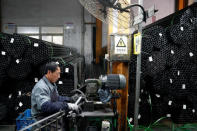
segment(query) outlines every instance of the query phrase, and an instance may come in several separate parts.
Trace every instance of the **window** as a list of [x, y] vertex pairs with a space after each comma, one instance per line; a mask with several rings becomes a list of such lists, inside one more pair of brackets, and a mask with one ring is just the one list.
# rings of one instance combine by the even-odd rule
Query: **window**
[[53, 36], [52, 38], [54, 43], [60, 44], [63, 43], [63, 37], [61, 36]]
[[39, 27], [24, 27], [26, 26], [22, 27], [24, 26], [19, 27], [21, 26], [17, 27], [17, 33], [20, 34], [26, 35], [33, 38], [39, 39]]
[[24, 34], [39, 34], [39, 27], [17, 27], [17, 33]]
[[61, 34], [63, 33], [63, 27], [42, 27], [42, 28], [41, 32], [44, 33], [48, 34], [47, 33]]
[[42, 35], [42, 40], [50, 42], [52, 42], [52, 36], [48, 36]]
[[50, 42], [57, 44], [63, 45], [63, 26], [49, 27], [35, 27], [31, 26], [33, 27], [25, 26], [18, 26], [17, 29], [17, 33], [20, 34], [26, 35], [33, 38], [39, 39]]
[[52, 42], [58, 44], [63, 44], [63, 27], [41, 27], [42, 40], [49, 41], [47, 42]]

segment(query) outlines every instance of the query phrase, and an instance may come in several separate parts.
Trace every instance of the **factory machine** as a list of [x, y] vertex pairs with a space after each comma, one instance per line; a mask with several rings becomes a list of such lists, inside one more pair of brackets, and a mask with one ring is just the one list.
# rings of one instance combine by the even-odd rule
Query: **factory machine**
[[78, 130], [78, 129], [86, 131], [101, 131], [99, 130], [108, 131], [117, 130], [117, 124], [116, 120], [118, 119], [118, 114], [116, 108], [116, 99], [117, 99], [122, 96], [115, 91], [125, 88], [126, 84], [126, 80], [124, 76], [120, 74], [109, 74], [107, 75], [102, 75], [97, 79], [87, 79], [85, 80], [85, 84], [77, 89], [76, 89], [72, 91], [76, 93], [75, 94], [79, 99], [77, 100], [78, 106], [79, 104], [81, 108], [81, 112], [77, 114], [72, 112], [69, 116], [71, 121], [70, 120], [71, 124], [70, 126], [74, 128], [74, 130]]
[[[125, 88], [126, 84], [126, 79], [124, 75], [118, 74], [107, 74], [109, 75], [100, 76], [99, 79], [87, 79], [85, 80], [85, 84], [81, 85], [78, 89], [75, 89], [71, 92], [74, 93], [75, 103], [79, 106], [80, 110], [76, 111], [71, 111], [67, 113], [63, 111], [60, 110], [60, 111], [36, 122], [30, 125], [29, 125], [19, 131], [30, 131], [33, 127], [37, 126], [36, 130], [48, 129], [51, 130], [51, 125], [55, 125], [55, 130], [62, 130], [63, 128], [62, 123], [60, 127], [59, 125], [59, 121], [64, 122], [66, 123], [69, 128], [69, 130], [74, 131], [116, 131], [117, 129], [117, 123], [118, 115], [116, 107], [116, 99], [120, 98], [121, 96], [116, 91]], [[66, 118], [67, 122], [63, 121], [64, 118]], [[38, 126], [38, 125], [42, 125], [43, 126]]]

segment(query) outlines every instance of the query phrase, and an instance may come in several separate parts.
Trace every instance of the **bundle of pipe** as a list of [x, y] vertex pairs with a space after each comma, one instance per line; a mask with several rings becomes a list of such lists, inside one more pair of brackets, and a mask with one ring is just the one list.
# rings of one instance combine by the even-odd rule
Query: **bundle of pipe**
[[160, 116], [165, 117], [171, 118], [173, 114], [173, 112], [176, 107], [176, 103], [174, 102], [174, 98], [172, 96], [166, 95], [165, 95], [158, 97], [159, 96], [157, 93], [157, 96], [152, 96], [151, 94], [152, 108], [152, 117], [153, 121], [155, 121], [161, 118], [162, 117]]
[[154, 76], [159, 73], [165, 69], [166, 60], [164, 56], [161, 55], [163, 54], [159, 51], [153, 51], [149, 57], [146, 61], [146, 66], [147, 72], [150, 76]]
[[31, 96], [24, 95], [24, 96], [17, 97], [15, 100], [15, 104], [14, 102], [15, 108], [14, 107], [16, 114], [18, 114], [25, 111], [26, 109], [30, 109], [31, 107]]
[[18, 79], [21, 80], [27, 77], [32, 71], [32, 69], [30, 63], [24, 59], [12, 59], [10, 63], [10, 65], [7, 70], [7, 72], [8, 76], [14, 79]]
[[166, 113], [165, 117], [166, 116], [167, 117], [174, 116], [174, 113], [177, 106], [177, 104], [175, 100], [175, 97], [169, 94], [167, 96], [166, 94], [163, 98], [162, 103], [165, 105], [163, 106], [167, 108]]
[[5, 99], [5, 97], [1, 95], [0, 98], [0, 121], [4, 119], [6, 116], [8, 110], [7, 107], [7, 99]]
[[152, 117], [151, 115], [153, 121], [155, 121], [161, 118], [161, 116], [164, 117], [171, 117], [171, 114], [167, 114], [166, 109], [167, 111], [167, 109], [162, 102], [155, 105], [152, 105], [152, 115], [151, 113]]
[[66, 60], [71, 62], [74, 58], [79, 56], [74, 50], [66, 47], [62, 45], [58, 45], [44, 41], [24, 36], [16, 34], [11, 35], [2, 33], [0, 41], [2, 46], [1, 51], [1, 56], [0, 56], [2, 61], [1, 64], [2, 65], [0, 69], [3, 77], [4, 72], [6, 71], [9, 77], [20, 80], [23, 79], [29, 75], [31, 71], [32, 66], [38, 66], [41, 64], [48, 62], [53, 57], [64, 57], [70, 60]]
[[[24, 56], [26, 55], [25, 52], [26, 48], [27, 50], [29, 45], [30, 47], [30, 41], [29, 43], [28, 37], [16, 34], [11, 35], [9, 34], [1, 34], [1, 39], [0, 39], [2, 46], [2, 55], [4, 55], [2, 58], [2, 67], [4, 70], [5, 72], [5, 69], [9, 77], [18, 79], [22, 79], [26, 77], [31, 71], [31, 69], [30, 60], [25, 58]], [[5, 66], [4, 62], [5, 63], [4, 60], [5, 58], [7, 61]], [[6, 59], [10, 58], [9, 59], [9, 60]]]
[[171, 66], [175, 66], [180, 59], [184, 59], [185, 56], [193, 55], [192, 51], [190, 54], [190, 50], [188, 46], [186, 45], [179, 46], [173, 43], [167, 43], [164, 49], [161, 50], [161, 55], [166, 59], [166, 63], [167, 65], [173, 67]]
[[197, 94], [197, 92], [193, 91], [192, 90], [195, 90], [197, 86], [197, 80], [196, 82], [197, 78], [197, 70], [195, 67], [192, 73], [191, 77], [188, 82], [189, 82], [191, 87], [191, 91], [194, 93], [195, 93], [196, 96]]
[[38, 65], [45, 62], [49, 61], [50, 58], [55, 57], [59, 57], [70, 56], [72, 54], [72, 50], [71, 49], [66, 47], [62, 45], [59, 45], [44, 41], [32, 38], [29, 38], [30, 42], [31, 40], [31, 45], [28, 53], [31, 54], [33, 63], [34, 65]]
[[[148, 126], [151, 122], [151, 106], [149, 102], [148, 95], [145, 94], [145, 93], [141, 93], [143, 94], [141, 95], [139, 100], [140, 104], [139, 102], [140, 105], [138, 119], [140, 125], [144, 125]], [[134, 102], [135, 98], [134, 100], [135, 96], [133, 91], [131, 95], [129, 95], [129, 99], [128, 104], [130, 111], [129, 109], [128, 115], [129, 120], [130, 118], [130, 123], [133, 124], [134, 124]], [[144, 110], [145, 109], [147, 110]]]
[[[164, 47], [165, 46], [167, 42], [165, 29], [163, 27], [159, 26], [156, 25], [156, 26], [151, 27], [143, 32], [143, 38], [146, 38], [146, 40], [147, 41], [148, 38], [148, 42], [149, 43], [145, 42], [148, 44], [153, 46], [152, 50], [155, 51], [153, 50], [157, 51]], [[143, 45], [146, 46], [146, 44]]]
[[3, 47], [3, 48], [8, 55], [13, 57], [16, 58], [21, 58], [23, 56], [24, 52], [28, 47], [27, 47], [29, 42], [27, 37], [21, 35], [15, 34], [12, 35], [10, 34], [1, 33], [0, 36], [1, 37], [0, 41]]
[[17, 79], [24, 79], [31, 71], [31, 67], [30, 63], [31, 59], [26, 57], [27, 55], [25, 50], [30, 46], [30, 42], [28, 38], [28, 37], [16, 34], [11, 35], [9, 34], [1, 33], [0, 38], [0, 44], [2, 45], [1, 54], [1, 71], [6, 73], [8, 76], [9, 77]]
[[[8, 88], [11, 89], [13, 89], [6, 93], [5, 92], [3, 93], [7, 94], [7, 98], [11, 106], [7, 107], [9, 108], [13, 108], [8, 110], [12, 110], [10, 115], [10, 119], [12, 119], [20, 113], [24, 111], [26, 109], [31, 107], [30, 103], [31, 105], [30, 95], [32, 90], [35, 85], [44, 74], [44, 65], [39, 65], [40, 69], [37, 68], [32, 70], [32, 73], [24, 80], [20, 80], [8, 79], [8, 81], [12, 81], [11, 83], [7, 84], [6, 83], [8, 82], [5, 82], [7, 90]], [[67, 62], [63, 59], [59, 57], [58, 59], [56, 58], [52, 58], [49, 62], [52, 60], [58, 63], [61, 69], [61, 78], [56, 82], [58, 89], [60, 95], [64, 95], [71, 96], [72, 94], [71, 92], [74, 88], [74, 80], [78, 78], [74, 78], [74, 69], [71, 62], [75, 62], [73, 61], [71, 61]], [[4, 86], [5, 85], [1, 86], [4, 87]], [[75, 60], [78, 61], [80, 60]]]
[[1, 94], [5, 95], [8, 104], [7, 109], [9, 110], [10, 114], [6, 116], [8, 120], [12, 120], [27, 108], [31, 108], [30, 103], [31, 103], [30, 99], [30, 95], [33, 88], [36, 83], [41, 79], [44, 74], [44, 65], [48, 62], [54, 61], [59, 63], [59, 65], [62, 71], [60, 80], [57, 83], [59, 90], [60, 95], [64, 95], [71, 94], [70, 91], [74, 89], [74, 83], [76, 78], [74, 78], [74, 70], [79, 73], [78, 68], [74, 68], [73, 63], [83, 62], [77, 59], [82, 57], [73, 49], [60, 45], [56, 45], [52, 43], [16, 34], [12, 35], [1, 33], [0, 38], [0, 80]]
[[83, 65], [83, 59], [80, 58], [75, 56], [75, 59], [73, 56], [72, 61], [70, 61], [71, 59], [66, 58], [62, 58], [64, 61], [64, 65], [62, 66], [62, 70], [61, 77], [57, 83], [58, 83], [59, 87], [60, 88], [58, 88], [61, 93], [62, 94], [71, 96], [73, 94], [70, 91], [77, 87], [77, 84], [82, 82], [81, 74], [83, 73], [81, 65]]
[[196, 116], [193, 111], [195, 110], [191, 109], [193, 108], [187, 107], [187, 109], [183, 109], [185, 108], [185, 104], [177, 106], [177, 108], [175, 110], [178, 112], [173, 116], [172, 117], [172, 121], [175, 123], [179, 124], [192, 123], [196, 120]]
[[175, 26], [174, 24], [171, 28], [170, 34], [174, 42], [174, 43], [182, 45], [180, 44], [184, 44], [184, 42], [186, 42], [192, 39], [193, 39], [193, 32], [191, 26], [184, 24], [185, 25], [177, 24]]
[[158, 74], [154, 77], [153, 76], [152, 83], [152, 88], [154, 92], [155, 93], [164, 94], [168, 94], [170, 88], [172, 88], [171, 82], [173, 81], [173, 78], [170, 78], [169, 75], [169, 71], [164, 71]]
[[195, 101], [197, 99], [195, 95], [194, 96], [192, 92], [185, 92], [183, 93], [184, 97], [174, 96], [175, 100], [172, 102], [176, 103], [176, 106], [174, 110], [172, 118], [173, 122], [178, 123], [185, 123], [192, 122], [196, 120], [196, 111], [195, 113], [196, 108], [197, 108], [195, 103], [192, 101]]
[[195, 24], [193, 22], [195, 21], [193, 21], [195, 17], [191, 8], [188, 9], [184, 12], [180, 18], [180, 22], [181, 26], [183, 24]]
[[[76, 83], [81, 83], [81, 81], [80, 74], [76, 74], [76, 76], [73, 74], [81, 72], [80, 71], [79, 68], [80, 68], [79, 66], [83, 61], [79, 55], [74, 55], [76, 56], [64, 57], [54, 57], [49, 61], [53, 61], [59, 64], [61, 70], [61, 74], [60, 78], [57, 82], [57, 83], [59, 94], [64, 95], [71, 95], [73, 94], [69, 92], [72, 90], [73, 90], [76, 85]], [[43, 66], [41, 66], [40, 69], [40, 74], [43, 74]], [[83, 73], [82, 71], [81, 73]]]
[[[155, 24], [144, 29], [142, 39], [143, 43], [142, 48], [142, 69], [141, 74], [142, 78], [145, 82], [145, 85], [150, 96], [151, 96], [152, 106], [152, 111], [154, 112], [151, 117], [156, 120], [162, 117], [168, 116], [172, 118], [174, 122], [179, 123], [184, 123], [197, 121], [197, 117], [196, 113], [197, 107], [195, 103], [197, 103], [197, 82], [197, 48], [196, 44], [197, 40], [197, 31], [196, 33], [197, 25], [197, 3], [193, 6], [187, 8], [189, 9], [176, 13], [175, 13], [173, 17], [166, 17], [170, 22], [163, 21], [162, 19], [160, 23]], [[130, 63], [130, 75], [129, 81], [131, 89], [135, 89], [136, 64], [136, 56], [132, 55]], [[133, 110], [129, 108], [128, 111]], [[192, 98], [188, 97], [192, 95]], [[128, 104], [134, 104], [133, 102]], [[177, 112], [173, 112], [174, 109]]]
[[[129, 63], [129, 69], [130, 73], [132, 76], [136, 76], [136, 70], [137, 60], [137, 56], [136, 55], [132, 55], [131, 58], [130, 62]], [[142, 62], [141, 66], [142, 64], [141, 69], [142, 74], [141, 74], [143, 78], [147, 73], [146, 71], [147, 69], [146, 68], [146, 64], [148, 57], [148, 55], [142, 55], [142, 59], [141, 64]], [[130, 77], [130, 79], [134, 79], [132, 78], [136, 79], [134, 77]]]
[[65, 61], [68, 59], [58, 58], [53, 58], [52, 61], [56, 61], [59, 65], [61, 69], [61, 76], [59, 80], [58, 79], [57, 83], [59, 94], [64, 95], [70, 95], [70, 93], [74, 88], [74, 80], [77, 78], [74, 78], [74, 68], [69, 62], [71, 61]]
[[5, 53], [7, 52], [3, 51], [2, 47], [1, 49], [0, 60], [1, 60], [0, 65], [0, 78], [5, 77], [7, 76], [6, 71], [6, 70], [10, 63], [10, 57]]

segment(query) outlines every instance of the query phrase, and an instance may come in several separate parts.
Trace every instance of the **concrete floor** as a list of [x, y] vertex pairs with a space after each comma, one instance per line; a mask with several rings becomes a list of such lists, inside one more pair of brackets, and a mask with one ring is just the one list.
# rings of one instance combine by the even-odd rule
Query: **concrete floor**
[[[173, 124], [171, 120], [165, 119], [159, 122], [160, 126], [152, 128], [151, 129], [153, 130], [147, 130], [150, 131], [197, 131], [197, 127], [196, 129], [183, 129], [179, 128], [181, 127], [185, 124]], [[143, 129], [139, 130], [136, 131], [146, 131]], [[130, 131], [132, 130], [127, 130]], [[195, 124], [197, 124], [196, 122]]]
[[[11, 125], [7, 125], [5, 126], [0, 126], [0, 131], [16, 131], [15, 128], [15, 126]], [[152, 130], [150, 131], [172, 131], [172, 129], [168, 127], [160, 127], [158, 128], [152, 128]], [[185, 131], [197, 131], [196, 129], [192, 129], [194, 130], [190, 129], [188, 130], [184, 130]], [[143, 130], [137, 130], [140, 131], [145, 131]], [[181, 130], [177, 130], [175, 131], [179, 131]], [[129, 130], [128, 129], [128, 131], [129, 131]], [[183, 130], [182, 130], [182, 131], [183, 131]]]
[[[150, 131], [173, 131], [172, 126], [172, 123], [168, 122], [163, 122], [162, 125], [164, 126], [160, 127], [151, 128], [152, 130]], [[16, 131], [16, 126], [14, 125], [0, 125], [0, 131]], [[180, 130], [175, 130], [174, 131], [197, 131], [197, 129], [192, 129], [182, 130], [178, 129]], [[175, 125], [175, 128], [176, 129], [176, 127], [180, 127], [182, 125]], [[140, 131], [144, 131], [142, 128], [141, 130], [137, 130]]]
[[15, 128], [17, 126], [13, 125], [0, 125], [0, 131], [16, 131]]

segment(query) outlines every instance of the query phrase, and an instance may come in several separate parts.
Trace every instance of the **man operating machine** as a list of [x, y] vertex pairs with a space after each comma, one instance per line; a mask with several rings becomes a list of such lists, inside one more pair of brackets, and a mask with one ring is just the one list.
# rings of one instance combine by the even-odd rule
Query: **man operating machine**
[[45, 74], [42, 79], [40, 79], [36, 85], [34, 87], [32, 91], [31, 100], [31, 113], [33, 117], [35, 120], [36, 121], [43, 119], [45, 117], [57, 112], [61, 110], [63, 110], [67, 112], [70, 110], [78, 111], [79, 107], [75, 104], [71, 103], [73, 100], [71, 97], [61, 96], [58, 94], [57, 87], [55, 83], [60, 77], [60, 68], [57, 63], [53, 62], [49, 62], [51, 63], [47, 63], [45, 67]]
[[[41, 80], [36, 84], [32, 91], [31, 101], [32, 109], [32, 115], [37, 121], [49, 115], [63, 110], [64, 111], [66, 112], [66, 116], [72, 118], [72, 122], [74, 122], [74, 128], [76, 131], [78, 127], [77, 123], [78, 124], [76, 119], [82, 117], [93, 117], [108, 116], [107, 111], [103, 112], [103, 109], [105, 109], [109, 107], [110, 100], [114, 98], [117, 98], [117, 95], [115, 95], [114, 90], [116, 90], [124, 88], [126, 84], [126, 80], [124, 76], [119, 74], [111, 74], [103, 76], [100, 76], [99, 79], [89, 79], [85, 80], [85, 85], [84, 85], [80, 88], [73, 91], [73, 92], [77, 94], [78, 98], [79, 98], [76, 103], [70, 103], [73, 102], [73, 97], [69, 97], [61, 96], [58, 93], [57, 88], [58, 88], [55, 83], [60, 77], [60, 70], [59, 65], [54, 62], [52, 62], [47, 64], [45, 70], [45, 74]], [[79, 113], [79, 105], [81, 105], [82, 109], [83, 109], [81, 113]], [[114, 116], [114, 110], [112, 111], [110, 116]], [[86, 131], [90, 126], [86, 126], [88, 127], [83, 127]], [[97, 115], [100, 114], [100, 116]]]

